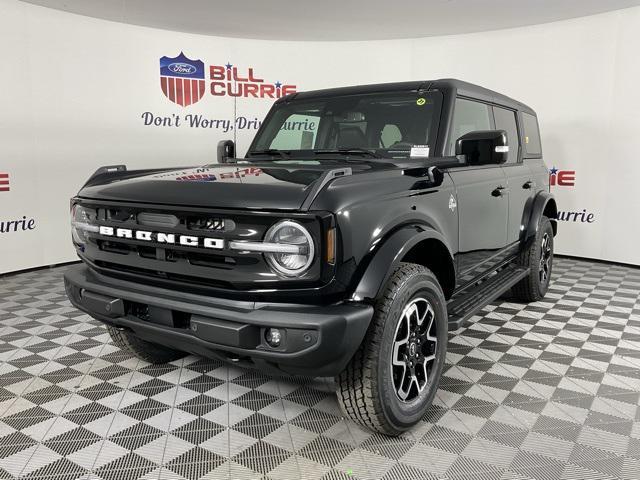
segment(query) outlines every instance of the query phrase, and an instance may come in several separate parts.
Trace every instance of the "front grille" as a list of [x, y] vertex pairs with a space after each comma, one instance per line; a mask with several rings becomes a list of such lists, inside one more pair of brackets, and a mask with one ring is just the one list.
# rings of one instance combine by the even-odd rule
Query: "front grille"
[[[95, 209], [95, 223], [102, 227], [133, 232], [128, 238], [87, 231], [88, 242], [82, 247], [81, 255], [105, 274], [125, 273], [157, 280], [169, 280], [183, 283], [187, 290], [189, 285], [199, 285], [238, 291], [245, 289], [267, 288], [277, 283], [279, 289], [288, 285], [298, 287], [313, 284], [319, 280], [321, 271], [320, 262], [316, 261], [303, 279], [275, 277], [261, 253], [233, 250], [229, 248], [230, 241], [262, 241], [267, 230], [284, 216], [273, 213], [259, 213], [228, 211], [207, 211], [203, 209], [163, 208], [132, 205], [106, 205], [91, 201], [81, 201], [82, 206]], [[317, 218], [298, 215], [295, 220], [304, 223], [315, 239], [320, 240], [320, 223]], [[197, 246], [163, 241], [157, 234], [173, 235], [177, 240], [187, 236], [198, 239]], [[204, 248], [204, 239], [215, 239], [215, 244], [210, 248]], [[143, 231], [149, 238], [136, 238], [135, 232]]]
[[142, 212], [135, 215], [138, 224], [149, 227], [169, 228], [170, 229], [177, 227], [179, 225], [180, 221], [178, 217], [172, 214], [164, 214], [156, 213]]
[[134, 274], [132, 275], [147, 277], [159, 280], [166, 280], [174, 282], [179, 282], [184, 284], [204, 286], [221, 289], [232, 290], [236, 290], [235, 286], [231, 283], [213, 279], [195, 277], [188, 275], [175, 274], [162, 271], [153, 270], [115, 263], [102, 261], [97, 261], [95, 265], [104, 269], [104, 273], [115, 273]]
[[153, 247], [142, 245], [131, 244], [119, 241], [96, 239], [96, 243], [102, 251], [123, 255], [136, 254], [144, 258], [161, 260], [169, 262], [179, 262], [183, 261], [192, 265], [206, 266], [215, 268], [230, 269], [237, 265], [256, 265], [260, 261], [256, 258], [241, 256], [234, 257], [212, 253], [202, 253], [198, 251], [194, 251], [178, 250], [166, 247]]
[[230, 232], [235, 230], [235, 221], [228, 219], [224, 219], [207, 216], [197, 216], [193, 217], [187, 217], [186, 221], [188, 230], [205, 231], [223, 231]]
[[132, 224], [140, 226], [157, 228], [165, 230], [170, 230], [178, 228], [183, 228], [189, 230], [205, 231], [230, 232], [235, 230], [236, 225], [233, 220], [207, 214], [184, 214], [179, 216], [172, 213], [166, 213], [143, 211], [133, 208], [127, 208], [119, 207], [117, 208], [98, 208], [97, 213], [98, 219], [103, 219], [110, 222]]

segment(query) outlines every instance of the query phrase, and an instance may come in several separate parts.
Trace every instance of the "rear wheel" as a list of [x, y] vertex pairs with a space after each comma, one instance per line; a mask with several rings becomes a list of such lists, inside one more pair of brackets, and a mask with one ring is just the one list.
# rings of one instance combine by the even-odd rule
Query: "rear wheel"
[[397, 435], [415, 425], [422, 417], [431, 404], [437, 390], [444, 363], [447, 339], [447, 322], [446, 301], [436, 278], [431, 271], [420, 265], [404, 263], [393, 274], [376, 303], [374, 316], [366, 336], [353, 358], [338, 378], [338, 401], [344, 413], [353, 420], [378, 432], [390, 435]]
[[112, 326], [107, 326], [109, 333], [114, 344], [120, 348], [129, 351], [139, 358], [148, 362], [155, 364], [166, 363], [186, 356], [186, 353], [153, 343], [144, 340], [138, 337], [131, 332], [126, 330], [121, 330]]
[[528, 249], [522, 252], [518, 258], [517, 263], [522, 266], [530, 269], [529, 275], [512, 288], [512, 292], [516, 299], [526, 302], [533, 302], [542, 299], [546, 294], [550, 281], [553, 264], [553, 229], [549, 218], [543, 216], [540, 221], [534, 241]]

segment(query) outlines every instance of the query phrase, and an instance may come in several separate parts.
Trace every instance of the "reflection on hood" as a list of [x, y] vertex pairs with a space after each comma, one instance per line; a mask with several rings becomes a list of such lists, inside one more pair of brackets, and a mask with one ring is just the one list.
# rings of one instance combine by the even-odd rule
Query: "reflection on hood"
[[190, 169], [167, 172], [151, 175], [148, 179], [196, 182], [217, 182], [251, 184], [267, 184], [292, 183], [307, 186], [319, 178], [324, 171], [319, 169], [289, 169], [282, 167], [271, 168], [248, 166], [226, 166], [217, 166], [199, 167]]

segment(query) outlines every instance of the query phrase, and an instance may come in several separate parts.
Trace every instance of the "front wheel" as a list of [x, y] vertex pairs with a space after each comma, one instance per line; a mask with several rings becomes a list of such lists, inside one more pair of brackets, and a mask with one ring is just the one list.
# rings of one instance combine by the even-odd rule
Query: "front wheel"
[[397, 435], [410, 428], [420, 420], [433, 401], [443, 369], [447, 343], [447, 319], [446, 300], [435, 275], [425, 267], [416, 264], [402, 263], [390, 278], [375, 306], [375, 313], [368, 331], [361, 345], [346, 368], [337, 379], [338, 386], [337, 397], [342, 410], [348, 417], [364, 426], [384, 434]]

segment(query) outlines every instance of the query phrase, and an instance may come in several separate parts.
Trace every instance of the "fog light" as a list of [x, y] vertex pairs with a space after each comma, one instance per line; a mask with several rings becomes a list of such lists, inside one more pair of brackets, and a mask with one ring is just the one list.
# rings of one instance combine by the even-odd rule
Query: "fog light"
[[280, 330], [276, 328], [268, 328], [265, 334], [265, 338], [270, 347], [276, 348], [281, 345], [282, 338], [282, 334]]

